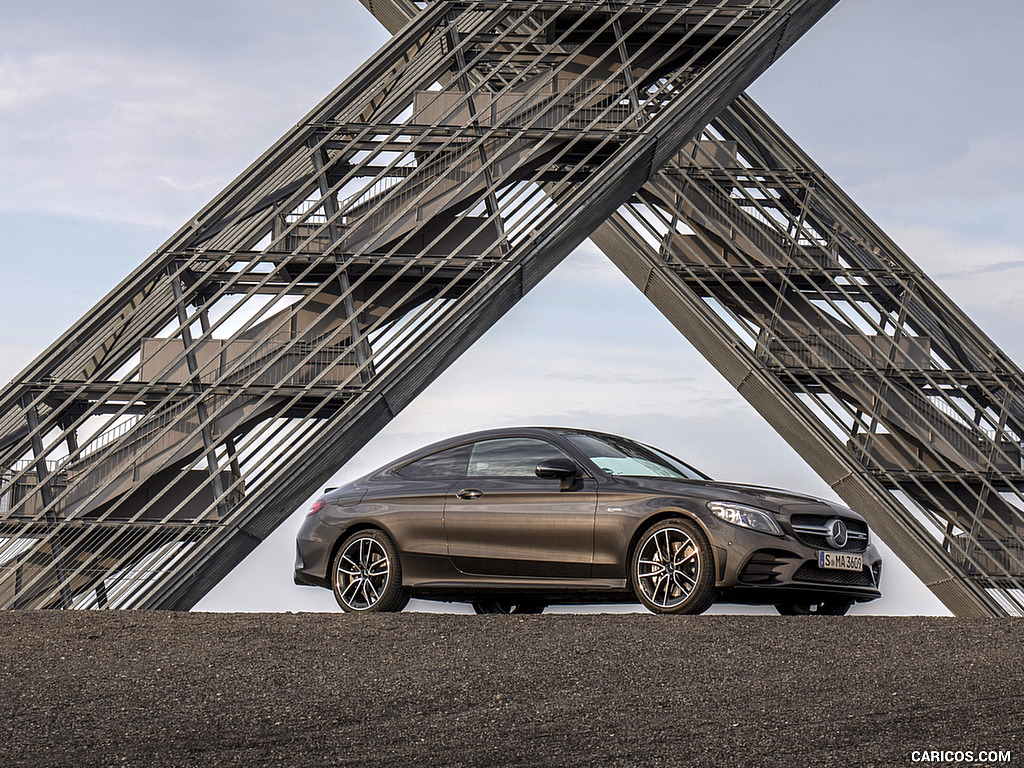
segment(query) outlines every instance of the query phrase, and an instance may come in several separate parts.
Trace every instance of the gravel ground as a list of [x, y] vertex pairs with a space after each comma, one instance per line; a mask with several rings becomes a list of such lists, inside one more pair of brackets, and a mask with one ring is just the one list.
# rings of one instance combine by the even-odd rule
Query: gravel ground
[[0, 766], [418, 766], [698, 766], [733, 767], [972, 765], [981, 762], [915, 762], [914, 750], [1010, 750], [1011, 760], [985, 765], [1024, 765], [1024, 657], [1020, 621], [917, 618], [601, 615], [484, 616], [417, 614], [362, 616], [326, 614], [63, 613], [15, 612], [0, 614]]

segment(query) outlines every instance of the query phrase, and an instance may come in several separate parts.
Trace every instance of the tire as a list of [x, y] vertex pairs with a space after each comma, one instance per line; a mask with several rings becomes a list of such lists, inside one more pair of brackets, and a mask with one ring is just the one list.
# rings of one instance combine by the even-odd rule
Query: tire
[[547, 606], [545, 604], [537, 602], [516, 602], [513, 600], [473, 602], [472, 606], [476, 614], [541, 614]]
[[777, 604], [775, 607], [779, 614], [788, 616], [807, 615], [829, 615], [836, 616], [845, 615], [852, 606], [854, 601], [844, 601], [838, 600], [830, 601], [826, 600], [816, 603], [782, 604]]
[[405, 607], [410, 598], [402, 583], [401, 565], [396, 547], [388, 535], [377, 529], [366, 529], [353, 534], [346, 539], [339, 548], [332, 565], [332, 585], [335, 598], [344, 612], [399, 612]]
[[714, 585], [714, 563], [709, 543], [697, 524], [685, 518], [672, 518], [653, 524], [640, 538], [630, 558], [630, 580], [634, 593], [643, 605], [651, 612], [669, 614], [701, 614], [715, 602], [717, 595]]

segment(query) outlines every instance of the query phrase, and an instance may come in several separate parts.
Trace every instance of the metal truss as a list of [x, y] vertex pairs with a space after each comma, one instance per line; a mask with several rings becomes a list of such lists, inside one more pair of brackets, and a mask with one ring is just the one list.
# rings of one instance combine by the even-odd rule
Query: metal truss
[[513, 1], [499, 2], [435, 2], [410, 6], [419, 15], [0, 393], [0, 608], [189, 608], [558, 262], [629, 200], [783, 51], [834, 4], [834, 0], [722, 0], [590, 2]]
[[[749, 97], [743, 95], [595, 232], [592, 239], [631, 280], [852, 508], [856, 509], [938, 597], [957, 615], [1023, 615], [1024, 606], [1024, 479], [1021, 450], [1024, 433], [1024, 375]], [[398, 29], [420, 11], [409, 0], [361, 0], [388, 28]]]
[[742, 97], [709, 126], [689, 152], [671, 163], [609, 222], [614, 238], [596, 237], [613, 260], [846, 502], [866, 516], [874, 529], [956, 615], [1024, 615], [1024, 475], [1020, 450], [1024, 428], [1024, 378], [1019, 370], [751, 100]]

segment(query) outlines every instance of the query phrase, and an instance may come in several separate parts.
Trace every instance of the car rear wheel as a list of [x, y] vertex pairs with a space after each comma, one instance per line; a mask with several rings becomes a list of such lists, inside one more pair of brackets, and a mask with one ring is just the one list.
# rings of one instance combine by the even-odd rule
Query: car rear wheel
[[778, 604], [774, 607], [780, 614], [789, 616], [796, 615], [845, 615], [852, 606], [854, 601], [823, 601], [815, 603], [783, 604]]
[[539, 614], [543, 612], [547, 606], [545, 604], [536, 602], [517, 602], [510, 600], [505, 601], [497, 601], [475, 602], [471, 604], [476, 614]]
[[656, 523], [644, 532], [633, 552], [630, 573], [633, 590], [643, 605], [654, 613], [683, 614], [701, 614], [715, 602], [714, 569], [710, 546], [700, 528], [692, 521], [682, 518], [674, 518]]
[[339, 606], [346, 612], [400, 612], [408, 602], [409, 596], [402, 584], [401, 568], [396, 547], [386, 534], [378, 530], [362, 530], [348, 537], [338, 550], [333, 567], [333, 591]]

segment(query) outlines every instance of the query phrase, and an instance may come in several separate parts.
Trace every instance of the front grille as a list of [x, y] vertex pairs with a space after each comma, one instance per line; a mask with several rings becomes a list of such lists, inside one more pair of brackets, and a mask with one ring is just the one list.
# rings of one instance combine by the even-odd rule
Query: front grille
[[784, 560], [780, 559], [771, 551], [764, 550], [753, 553], [741, 571], [739, 578], [741, 582], [753, 584], [764, 584], [776, 581], [781, 570], [786, 564]]
[[814, 562], [807, 562], [799, 568], [793, 576], [793, 581], [800, 581], [863, 587], [874, 587], [875, 583], [870, 570], [866, 567], [859, 572], [829, 569], [820, 569]]
[[[811, 530], [816, 528], [824, 529], [829, 521], [835, 519], [835, 516], [800, 514], [793, 514], [790, 519], [790, 524], [793, 528], [795, 537], [804, 544], [815, 549], [824, 549], [832, 551], [838, 551], [827, 540], [825, 533]], [[848, 541], [839, 551], [861, 552], [866, 549], [868, 541], [868, 528], [865, 522], [848, 518], [841, 518], [848, 528]]]

